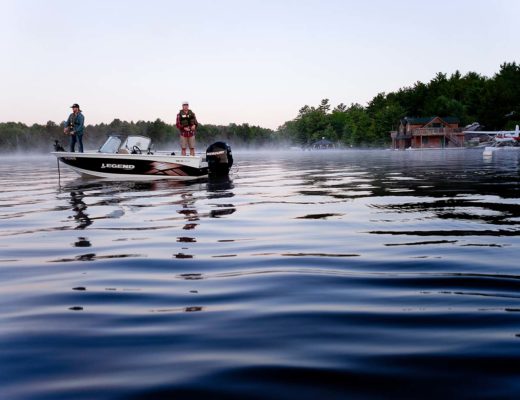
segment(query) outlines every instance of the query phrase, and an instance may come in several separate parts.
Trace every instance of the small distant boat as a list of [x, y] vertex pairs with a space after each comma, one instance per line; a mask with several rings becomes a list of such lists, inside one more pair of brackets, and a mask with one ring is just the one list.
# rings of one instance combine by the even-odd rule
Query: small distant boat
[[153, 150], [151, 138], [139, 135], [110, 135], [98, 151], [89, 151], [82, 153], [65, 151], [58, 141], [55, 142], [55, 151], [51, 153], [56, 156], [59, 161], [83, 177], [90, 178], [104, 178], [118, 180], [152, 180], [163, 179], [190, 180], [202, 178], [209, 176], [224, 176], [228, 174], [233, 162], [231, 148], [225, 142], [216, 142], [209, 146], [205, 154], [192, 156], [175, 155], [174, 153]]
[[322, 137], [322, 139], [317, 141], [313, 142], [309, 148], [309, 149], [314, 150], [319, 150], [334, 149], [334, 143], [329, 140], [325, 139], [325, 137]]

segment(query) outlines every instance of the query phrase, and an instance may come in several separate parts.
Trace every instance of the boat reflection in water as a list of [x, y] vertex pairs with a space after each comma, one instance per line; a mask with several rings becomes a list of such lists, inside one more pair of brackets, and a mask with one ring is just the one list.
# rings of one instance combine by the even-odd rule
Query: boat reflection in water
[[75, 229], [84, 229], [92, 224], [92, 220], [90, 219], [88, 214], [86, 211], [87, 207], [83, 199], [86, 195], [81, 191], [70, 191], [70, 202], [72, 206], [72, 210], [75, 214], [71, 217], [76, 220], [77, 224]]
[[445, 399], [518, 398], [520, 369], [520, 275], [518, 265], [520, 242], [520, 154], [504, 152], [485, 160], [479, 151], [444, 152], [334, 151], [321, 152], [241, 152], [239, 173], [232, 180], [179, 182], [172, 180], [130, 182], [70, 179], [75, 174], [64, 172], [64, 188], [56, 192], [56, 162], [45, 159], [38, 164], [0, 160], [0, 266], [3, 288], [0, 292], [0, 375], [2, 400], [95, 399], [300, 399]]
[[[109, 232], [113, 230], [110, 220], [119, 219], [118, 225], [122, 224], [133, 230], [153, 230], [160, 229], [177, 231], [179, 229], [187, 233], [175, 234], [175, 242], [183, 244], [173, 256], [177, 259], [192, 259], [195, 255], [190, 252], [191, 248], [197, 241], [197, 236], [186, 232], [193, 231], [207, 218], [218, 218], [233, 214], [236, 210], [235, 206], [227, 201], [223, 203], [214, 201], [222, 198], [227, 199], [233, 197], [233, 181], [227, 176], [217, 179], [188, 181], [165, 180], [149, 181], [118, 181], [94, 180], [85, 181], [80, 178], [61, 188], [61, 192], [69, 192], [74, 220], [78, 222], [74, 229], [95, 229]], [[178, 217], [157, 218], [154, 213], [156, 208], [163, 209], [169, 206]], [[75, 243], [75, 247], [98, 247], [92, 244], [92, 238], [80, 237]], [[153, 256], [153, 246], [149, 248], [145, 247], [140, 250], [142, 256]], [[89, 259], [100, 258], [94, 253], [89, 253]], [[110, 239], [113, 240], [128, 240], [128, 238]], [[205, 211], [198, 211], [201, 206]], [[77, 256], [85, 259], [86, 255]], [[183, 223], [178, 226], [177, 221]]]

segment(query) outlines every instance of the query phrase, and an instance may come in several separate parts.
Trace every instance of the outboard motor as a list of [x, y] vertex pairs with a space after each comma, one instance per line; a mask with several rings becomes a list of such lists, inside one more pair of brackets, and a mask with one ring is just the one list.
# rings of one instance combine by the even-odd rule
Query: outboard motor
[[54, 147], [54, 151], [57, 152], [64, 152], [65, 150], [58, 140], [55, 140]]
[[208, 147], [206, 151], [206, 159], [208, 163], [209, 176], [227, 176], [229, 173], [229, 171], [233, 164], [233, 159], [231, 150], [230, 146], [223, 142], [215, 142]]

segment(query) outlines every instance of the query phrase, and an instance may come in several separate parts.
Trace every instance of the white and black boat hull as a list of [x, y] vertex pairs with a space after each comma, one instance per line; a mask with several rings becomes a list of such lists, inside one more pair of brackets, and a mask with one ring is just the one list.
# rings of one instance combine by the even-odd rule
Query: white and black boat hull
[[121, 180], [152, 180], [163, 179], [190, 180], [202, 178], [208, 176], [208, 165], [201, 156], [189, 156], [133, 154], [115, 154], [60, 152], [52, 152], [63, 163], [83, 177], [116, 179]]

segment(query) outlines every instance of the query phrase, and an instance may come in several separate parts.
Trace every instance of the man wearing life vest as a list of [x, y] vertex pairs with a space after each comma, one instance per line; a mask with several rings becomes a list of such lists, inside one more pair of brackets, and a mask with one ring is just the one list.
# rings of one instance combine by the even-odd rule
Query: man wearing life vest
[[186, 154], [186, 147], [188, 146], [190, 149], [190, 156], [195, 156], [195, 135], [196, 129], [198, 125], [195, 114], [189, 109], [189, 103], [186, 101], [182, 103], [182, 110], [177, 114], [177, 118], [176, 125], [180, 132], [181, 153], [184, 157]]

